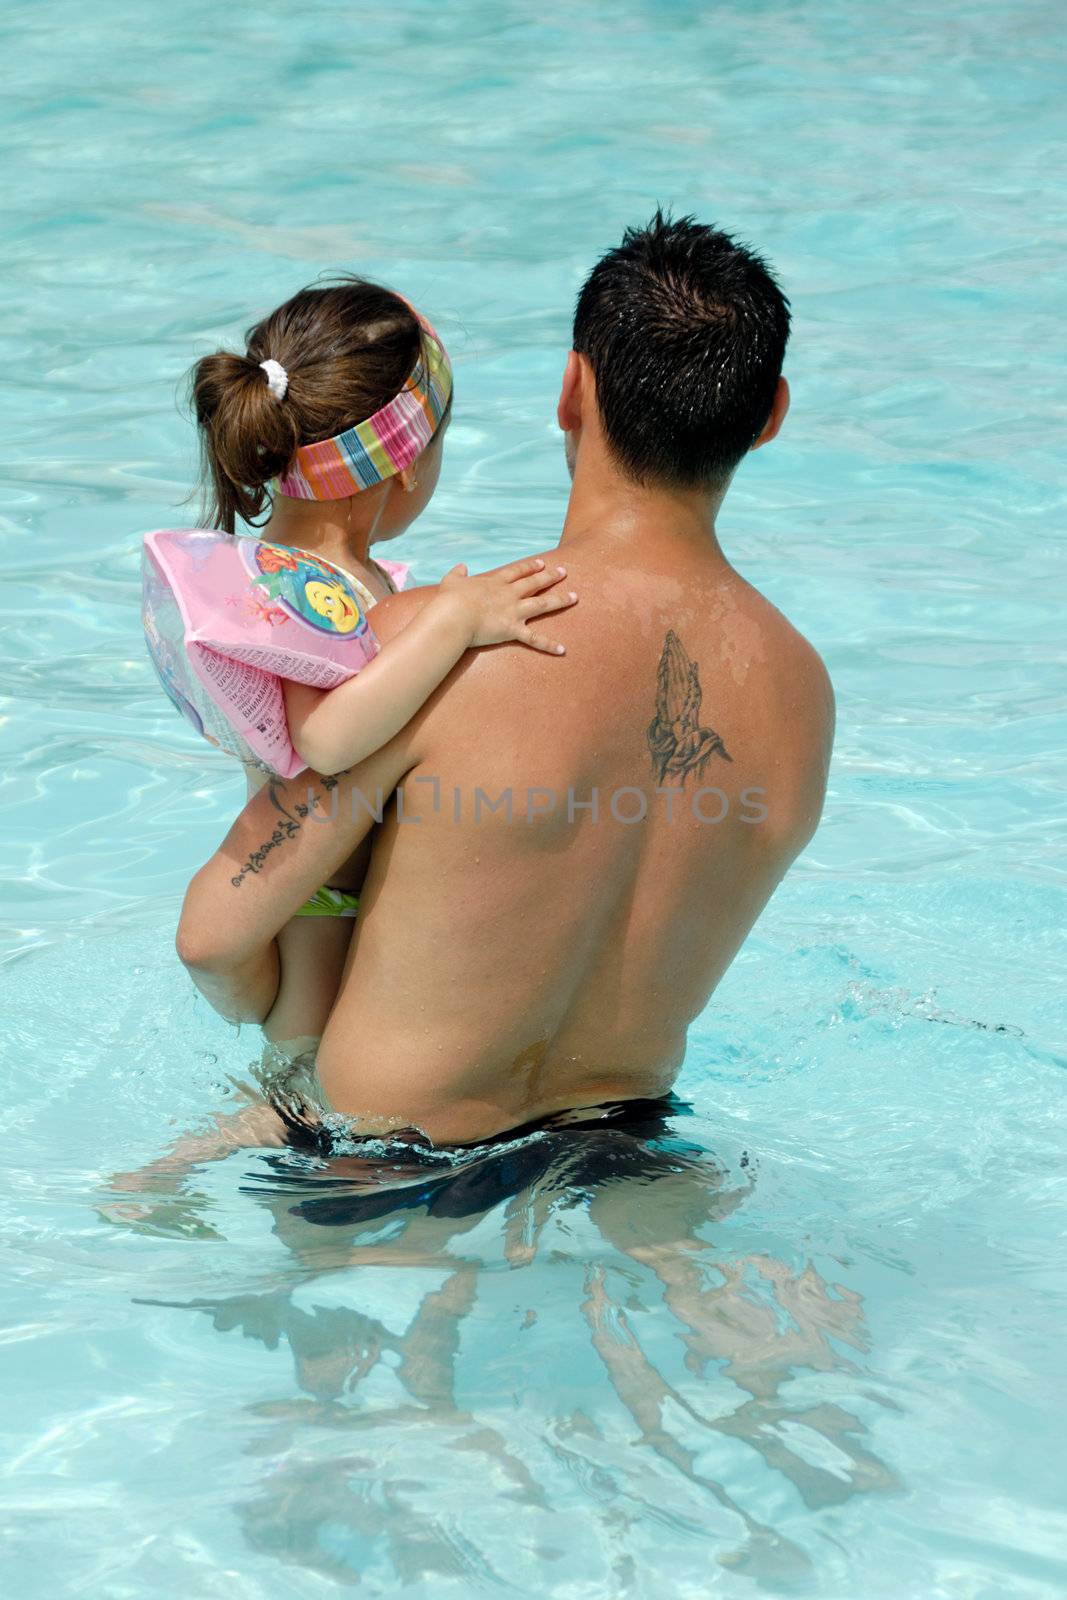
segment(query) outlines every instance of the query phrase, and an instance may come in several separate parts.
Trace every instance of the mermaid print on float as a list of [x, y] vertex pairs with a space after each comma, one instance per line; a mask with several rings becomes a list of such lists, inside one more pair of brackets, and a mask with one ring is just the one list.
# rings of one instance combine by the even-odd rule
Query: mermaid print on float
[[305, 552], [249, 538], [239, 540], [242, 559], [251, 576], [256, 598], [261, 601], [268, 600], [286, 616], [318, 631], [344, 638], [361, 635], [368, 630], [366, 612], [348, 576], [329, 562]]

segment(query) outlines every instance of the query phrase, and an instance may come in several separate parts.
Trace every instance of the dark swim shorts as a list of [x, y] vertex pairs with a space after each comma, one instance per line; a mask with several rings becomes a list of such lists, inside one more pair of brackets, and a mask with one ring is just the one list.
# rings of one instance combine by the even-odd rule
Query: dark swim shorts
[[322, 1158], [327, 1167], [307, 1176], [316, 1193], [290, 1208], [294, 1215], [323, 1226], [351, 1226], [420, 1207], [436, 1217], [459, 1219], [486, 1211], [546, 1180], [552, 1188], [587, 1195], [606, 1182], [626, 1179], [646, 1182], [710, 1156], [704, 1148], [682, 1138], [671, 1124], [691, 1113], [689, 1105], [673, 1097], [635, 1099], [564, 1113], [499, 1134], [474, 1145], [440, 1147], [415, 1130], [379, 1137], [336, 1139], [323, 1124], [300, 1118], [275, 1105], [286, 1124], [291, 1148]]

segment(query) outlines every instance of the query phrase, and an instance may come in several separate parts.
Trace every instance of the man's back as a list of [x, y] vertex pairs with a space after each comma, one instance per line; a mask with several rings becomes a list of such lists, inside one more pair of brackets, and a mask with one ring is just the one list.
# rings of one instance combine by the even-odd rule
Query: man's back
[[565, 1108], [667, 1092], [682, 1060], [687, 1032], [780, 878], [819, 820], [832, 727], [832, 696], [819, 659], [780, 614], [733, 572], [714, 545], [651, 531], [645, 539], [586, 535], [560, 546], [581, 604], [553, 622], [568, 652], [556, 661], [508, 646], [467, 657], [410, 732], [414, 764], [403, 784], [402, 820], [393, 814], [379, 833], [342, 992], [319, 1051], [322, 1082], [338, 1110], [418, 1123], [439, 1140], [469, 1140]]

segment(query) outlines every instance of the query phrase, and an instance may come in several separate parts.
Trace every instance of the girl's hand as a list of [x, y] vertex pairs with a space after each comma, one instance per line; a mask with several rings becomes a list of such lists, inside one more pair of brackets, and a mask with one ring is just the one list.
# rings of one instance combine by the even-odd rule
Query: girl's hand
[[461, 609], [470, 628], [470, 646], [482, 646], [511, 641], [520, 642], [536, 650], [557, 655], [564, 654], [564, 647], [529, 625], [537, 619], [573, 606], [577, 599], [576, 593], [557, 587], [566, 576], [566, 569], [561, 565], [547, 567], [543, 558], [526, 558], [476, 576], [468, 576], [466, 565], [460, 564], [445, 575], [439, 586], [442, 595]]

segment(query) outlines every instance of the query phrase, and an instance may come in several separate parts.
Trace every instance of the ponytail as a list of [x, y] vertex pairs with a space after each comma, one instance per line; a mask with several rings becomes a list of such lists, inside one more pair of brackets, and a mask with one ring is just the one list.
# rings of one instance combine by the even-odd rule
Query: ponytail
[[252, 525], [269, 503], [268, 483], [285, 471], [299, 443], [292, 409], [272, 396], [266, 373], [252, 357], [221, 351], [201, 359], [192, 371], [192, 397], [201, 437], [204, 521], [233, 535], [237, 517]]

